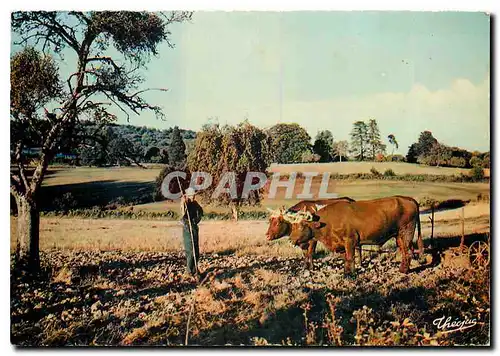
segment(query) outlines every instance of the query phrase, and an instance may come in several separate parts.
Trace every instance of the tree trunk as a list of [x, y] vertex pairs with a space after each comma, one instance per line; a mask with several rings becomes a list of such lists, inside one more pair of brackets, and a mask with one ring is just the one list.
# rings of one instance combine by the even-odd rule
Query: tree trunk
[[17, 262], [19, 266], [33, 272], [38, 271], [40, 266], [39, 261], [39, 232], [40, 214], [33, 199], [30, 199], [25, 196], [20, 194], [16, 198], [18, 214], [17, 221], [17, 251], [18, 255]]

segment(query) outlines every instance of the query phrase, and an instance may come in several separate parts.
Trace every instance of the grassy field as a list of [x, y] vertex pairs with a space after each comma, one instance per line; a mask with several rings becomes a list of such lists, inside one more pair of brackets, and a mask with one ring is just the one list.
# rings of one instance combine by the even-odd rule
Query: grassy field
[[269, 169], [270, 172], [290, 173], [291, 172], [320, 172], [318, 173], [328, 172], [340, 174], [365, 173], [370, 173], [370, 169], [373, 167], [381, 173], [388, 169], [392, 169], [397, 175], [410, 174], [446, 175], [457, 175], [461, 173], [468, 174], [469, 169], [456, 168], [450, 167], [437, 167], [401, 162], [332, 162], [330, 163], [291, 164], [272, 164]]
[[[54, 199], [62, 196], [66, 193], [70, 193], [75, 200], [76, 207], [91, 207], [97, 205], [105, 205], [115, 202], [122, 204], [134, 206], [134, 210], [143, 210], [151, 212], [160, 212], [168, 210], [179, 211], [178, 202], [153, 202], [152, 197], [152, 192], [154, 188], [154, 181], [159, 173], [160, 168], [143, 169], [135, 167], [109, 168], [98, 168], [79, 167], [51, 169], [42, 189], [41, 196], [42, 205], [53, 205]], [[344, 180], [336, 181], [330, 180], [328, 192], [336, 193], [340, 196], [348, 196], [354, 199], [371, 199], [393, 195], [404, 195], [411, 196], [418, 200], [428, 197], [441, 201], [449, 199], [474, 200], [478, 194], [489, 195], [489, 183], [456, 183], [434, 182], [420, 182], [381, 180]], [[260, 207], [243, 207], [242, 211], [265, 211], [266, 207], [273, 208], [281, 206], [290, 206], [296, 203], [300, 199], [284, 199], [285, 189], [279, 187], [275, 199], [264, 199]], [[321, 178], [313, 179], [311, 190], [314, 197], [318, 195]], [[413, 168], [417, 173], [421, 166], [397, 163], [382, 163], [388, 164], [396, 170], [397, 166], [402, 165], [408, 169]], [[206, 212], [228, 212], [227, 207], [205, 206]], [[361, 169], [368, 163], [347, 162], [341, 164], [347, 166], [352, 165], [352, 170]], [[303, 186], [303, 179], [298, 177], [293, 196], [302, 192]], [[423, 167], [423, 168], [436, 169], [433, 167]], [[338, 164], [332, 162], [331, 167]]]
[[[103, 219], [59, 218], [42, 218], [40, 226], [40, 249], [45, 250], [55, 249], [88, 251], [97, 250], [101, 251], [114, 250], [171, 252], [182, 250], [182, 226], [177, 222], [165, 221]], [[200, 225], [200, 233], [203, 238], [200, 243], [200, 248], [203, 253], [223, 253], [229, 251], [240, 254], [263, 254], [270, 253], [283, 256], [301, 256], [301, 251], [284, 240], [277, 243], [268, 243], [265, 239], [265, 233], [268, 227], [267, 221], [250, 221], [227, 222], [229, 221], [202, 221]], [[490, 204], [480, 203], [466, 205], [464, 209], [466, 234], [484, 233], [489, 231], [490, 221]], [[453, 209], [436, 212], [434, 236], [441, 237], [458, 236], [461, 232], [460, 217], [461, 209]], [[429, 212], [420, 215], [423, 237], [430, 236]], [[14, 249], [16, 241], [16, 218], [11, 216], [11, 248]]]

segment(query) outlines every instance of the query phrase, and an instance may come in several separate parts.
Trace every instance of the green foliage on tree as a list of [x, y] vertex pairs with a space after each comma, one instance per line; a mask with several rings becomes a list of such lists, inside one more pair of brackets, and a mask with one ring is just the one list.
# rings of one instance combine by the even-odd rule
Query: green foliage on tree
[[350, 134], [351, 142], [350, 146], [351, 152], [355, 159], [359, 161], [365, 161], [368, 157], [368, 147], [369, 143], [368, 136], [368, 127], [365, 122], [361, 121], [357, 121], [353, 124], [353, 128]]
[[141, 147], [134, 144], [125, 138], [121, 136], [114, 135], [108, 144], [107, 148], [110, 162], [116, 162], [116, 165], [120, 166], [123, 165], [128, 166], [134, 164], [143, 167], [140, 162], [143, 155]]
[[483, 178], [484, 180], [484, 172], [483, 168], [479, 165], [476, 165], [471, 169], [470, 174], [473, 180], [476, 181], [481, 181]]
[[433, 134], [429, 131], [425, 131], [420, 134], [418, 142], [414, 143], [410, 146], [405, 160], [410, 163], [418, 163], [435, 166], [447, 166], [465, 168], [477, 166], [485, 166], [482, 158], [488, 153], [470, 152], [464, 149], [457, 147], [450, 147], [441, 143], [431, 135]]
[[328, 130], [324, 130], [319, 132], [316, 137], [313, 147], [313, 152], [320, 156], [319, 162], [327, 162], [331, 161], [332, 156], [331, 156], [333, 144], [333, 137], [332, 133]]
[[408, 152], [406, 156], [406, 161], [409, 163], [417, 163], [418, 155], [417, 148], [417, 144], [415, 143], [413, 143], [409, 148]]
[[280, 123], [273, 126], [266, 132], [271, 139], [272, 162], [283, 164], [296, 163], [300, 163], [302, 160], [302, 153], [309, 150], [311, 145], [310, 143], [311, 139], [306, 130], [297, 124], [284, 124]]
[[467, 164], [466, 160], [462, 157], [458, 157], [454, 156], [456, 157], [451, 157], [450, 162], [450, 166], [454, 167], [458, 167], [462, 168], [466, 167]]
[[153, 163], [159, 163], [168, 164], [169, 162], [168, 149], [166, 148], [162, 148], [158, 157], [153, 157], [152, 160]]
[[373, 161], [375, 161], [377, 155], [380, 154], [384, 155], [386, 147], [383, 143], [381, 139], [380, 133], [376, 119], [370, 119], [367, 126], [367, 137], [369, 152], [369, 158]]
[[385, 157], [385, 160], [391, 162], [405, 162], [405, 157], [403, 155], [399, 154], [394, 154], [396, 155], [390, 155]]
[[[213, 180], [210, 188], [200, 192], [200, 197], [207, 203], [223, 204], [231, 207], [234, 219], [237, 219], [238, 209], [241, 204], [255, 205], [260, 203], [262, 191], [252, 191], [247, 199], [243, 199], [242, 194], [245, 180], [248, 172], [260, 172], [265, 173], [270, 161], [270, 149], [271, 143], [269, 138], [264, 131], [252, 125], [248, 121], [235, 126], [226, 125], [221, 129], [218, 124], [205, 125], [201, 132], [197, 133], [195, 145], [193, 150], [188, 158], [188, 167], [191, 172], [200, 171], [210, 173]], [[221, 194], [215, 202], [212, 198], [212, 194], [221, 181], [226, 172], [235, 172], [237, 199], [232, 199], [229, 194]]]
[[[61, 97], [62, 91], [62, 84], [59, 77], [58, 68], [52, 56], [43, 54], [31, 47], [27, 47], [19, 52], [14, 54], [10, 62], [10, 80], [11, 84], [10, 93], [10, 121], [11, 149], [14, 154], [12, 158], [22, 173], [24, 165], [23, 149], [27, 147], [40, 147], [44, 136], [48, 134], [51, 128], [53, 116], [49, 114], [50, 117], [43, 117], [40, 112], [44, 105]], [[24, 191], [29, 189], [28, 182], [21, 181], [21, 174], [16, 174], [20, 181], [15, 180], [15, 188]]]
[[[113, 123], [102, 125], [97, 124], [91, 121], [82, 121], [75, 127], [76, 137], [77, 149], [70, 145], [61, 152], [72, 153], [76, 153], [79, 157], [81, 165], [104, 166], [115, 165], [116, 161], [111, 161], [107, 151], [107, 145], [115, 135], [125, 138], [137, 151], [138, 147], [146, 151], [142, 157], [137, 156], [136, 160], [142, 163], [154, 163], [169, 164], [168, 147], [170, 144], [173, 128], [166, 129], [162, 130], [154, 128], [142, 127], [130, 125], [121, 125]], [[183, 140], [192, 141], [196, 135], [195, 131], [179, 129], [181, 136]], [[150, 146], [143, 146], [143, 138], [146, 133], [149, 138]], [[93, 152], [94, 158], [89, 152]]]
[[186, 163], [186, 147], [182, 138], [179, 128], [175, 126], [172, 132], [172, 138], [168, 150], [169, 163], [175, 167], [183, 167]]
[[449, 165], [457, 167], [470, 167], [469, 164], [470, 159], [472, 156], [472, 152], [470, 152], [464, 149], [456, 147], [452, 147], [450, 148], [452, 157], [450, 160]]
[[429, 154], [433, 147], [438, 143], [437, 139], [433, 137], [432, 133], [429, 131], [423, 131], [420, 135], [415, 147], [416, 156], [418, 157], [422, 157], [422, 158]]
[[478, 156], [472, 156], [469, 162], [471, 167], [475, 167], [482, 166], [482, 162], [483, 163], [480, 157]]
[[485, 152], [483, 155], [483, 165], [482, 163], [483, 168], [490, 168], [490, 152]]
[[[189, 139], [184, 138], [184, 142], [186, 147], [186, 155], [188, 158], [190, 154], [194, 148], [195, 144], [195, 138]], [[196, 137], [195, 135], [194, 137]]]
[[319, 162], [321, 161], [321, 157], [319, 154], [308, 151], [304, 151], [302, 155], [302, 162], [305, 163], [314, 163]]
[[144, 157], [145, 161], [150, 161], [153, 157], [161, 155], [160, 154], [160, 150], [159, 148], [155, 146], [148, 147], [144, 154]]
[[449, 165], [449, 163], [452, 157], [452, 152], [451, 148], [445, 145], [436, 142], [429, 151], [426, 155], [420, 155], [418, 159], [418, 163], [434, 166], [445, 166]]
[[43, 54], [32, 47], [26, 47], [18, 53], [15, 53], [11, 59], [11, 66], [10, 79], [11, 83], [10, 94], [10, 99], [11, 115], [15, 116], [19, 120], [23, 119], [26, 120], [32, 119], [37, 115], [37, 111], [52, 100], [60, 97], [62, 93], [62, 84], [59, 77], [58, 68], [52, 56]]
[[[183, 12], [163, 13], [116, 11], [92, 12], [19, 11], [11, 13], [11, 30], [21, 39], [15, 45], [31, 46], [46, 53], [62, 54], [64, 50], [71, 51], [76, 59], [74, 63], [67, 62], [74, 70], [65, 78], [59, 78], [57, 68], [49, 58], [27, 49], [13, 56], [11, 62], [11, 122], [16, 132], [34, 131], [39, 139], [40, 153], [34, 170], [28, 180], [25, 170], [25, 159], [22, 153], [25, 146], [25, 135], [12, 134], [14, 151], [12, 162], [18, 168], [11, 171], [11, 194], [15, 197], [18, 208], [18, 264], [32, 270], [39, 269], [39, 214], [36, 197], [47, 171], [48, 166], [58, 151], [62, 140], [70, 141], [77, 134], [75, 127], [80, 120], [89, 119], [100, 123], [113, 121], [117, 117], [108, 109], [113, 105], [129, 119], [131, 113], [139, 114], [145, 110], [152, 110], [158, 117], [163, 115], [159, 106], [149, 104], [144, 97], [145, 90], [140, 88], [145, 66], [151, 56], [157, 54], [158, 46], [164, 42], [171, 46], [169, 25], [191, 19], [191, 13]], [[46, 111], [44, 125], [39, 126], [39, 110], [48, 103], [58, 106], [54, 112]]]
[[79, 158], [79, 165], [100, 167], [104, 166], [123, 165], [127, 166], [133, 164], [143, 167], [141, 163], [142, 162], [151, 160], [144, 160], [143, 149], [139, 142], [132, 140], [127, 136], [120, 134], [118, 130], [119, 126], [103, 125], [101, 127], [97, 126], [92, 123], [87, 122], [77, 126], [78, 138], [78, 146], [75, 151]]
[[214, 176], [218, 176], [218, 164], [220, 157], [220, 153], [222, 146], [223, 132], [217, 123], [212, 125], [204, 125], [201, 131], [198, 131], [195, 142], [194, 147], [187, 159], [187, 166], [193, 171], [202, 171]]

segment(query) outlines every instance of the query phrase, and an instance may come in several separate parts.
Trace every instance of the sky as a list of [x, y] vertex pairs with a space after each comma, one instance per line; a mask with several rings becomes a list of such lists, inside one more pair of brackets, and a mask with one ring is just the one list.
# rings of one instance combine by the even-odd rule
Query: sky
[[[191, 23], [176, 24], [170, 27], [175, 49], [162, 44], [158, 56], [149, 62], [144, 87], [167, 87], [169, 92], [151, 92], [147, 96], [151, 103], [161, 105], [166, 115], [166, 121], [157, 120], [151, 112], [131, 117], [131, 124], [161, 128], [177, 125], [182, 128], [197, 130], [212, 117], [222, 124], [235, 124], [246, 118], [253, 124], [264, 128], [279, 123], [297, 123], [304, 127], [313, 139], [320, 130], [331, 130], [335, 140], [348, 140], [354, 121], [376, 119], [386, 144], [388, 134], [395, 134], [400, 146], [396, 153], [406, 154], [408, 146], [417, 140], [421, 131], [430, 130], [441, 143], [473, 150], [488, 151], [490, 143], [489, 93], [490, 89], [490, 17], [484, 13], [432, 12], [220, 12], [196, 12]], [[61, 71], [67, 70], [74, 65], [70, 59], [61, 64]]]

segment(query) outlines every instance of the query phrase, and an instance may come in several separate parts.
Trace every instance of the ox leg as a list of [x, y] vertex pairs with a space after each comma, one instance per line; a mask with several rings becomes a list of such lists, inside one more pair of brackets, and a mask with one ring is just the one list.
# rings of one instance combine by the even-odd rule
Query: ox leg
[[411, 256], [409, 252], [409, 246], [408, 246], [406, 241], [403, 237], [399, 236], [397, 238], [397, 243], [398, 243], [402, 259], [401, 262], [399, 270], [402, 273], [408, 273], [411, 259]]
[[358, 249], [359, 262], [359, 266], [362, 267], [362, 250], [361, 245], [358, 245], [357, 251]]
[[[310, 251], [312, 241], [310, 241], [305, 243], [300, 244], [300, 248], [302, 249], [304, 257], [304, 267], [308, 269], [310, 269], [309, 262], [310, 255], [309, 257]], [[312, 257], [311, 258], [312, 260]]]
[[347, 276], [351, 276], [354, 274], [355, 270], [354, 266], [355, 250], [355, 242], [354, 238], [350, 237], [349, 236], [346, 240], [345, 247], [345, 275]]
[[317, 241], [316, 240], [312, 240], [309, 242], [309, 246], [307, 250], [307, 256], [306, 254], [308, 269], [313, 270], [314, 270], [313, 259], [313, 255], [315, 251], [317, 245]]

